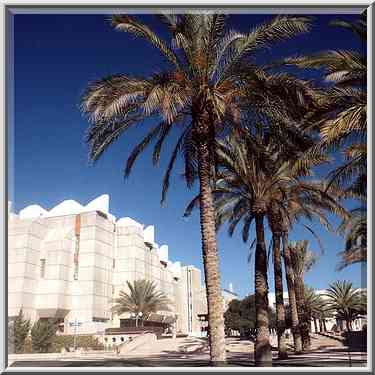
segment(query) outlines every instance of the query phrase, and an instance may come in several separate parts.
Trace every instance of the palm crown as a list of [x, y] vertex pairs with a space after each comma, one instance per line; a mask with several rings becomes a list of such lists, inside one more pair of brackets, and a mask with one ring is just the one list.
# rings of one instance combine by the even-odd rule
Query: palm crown
[[[210, 130], [203, 136], [212, 138], [224, 128], [225, 123], [238, 124], [242, 106], [250, 102], [259, 111], [270, 111], [282, 118], [288, 108], [293, 111], [300, 106], [304, 106], [310, 88], [302, 82], [282, 74], [267, 74], [252, 63], [251, 57], [259, 50], [308, 30], [310, 25], [309, 19], [304, 17], [277, 17], [247, 33], [242, 33], [227, 29], [225, 14], [207, 14], [199, 15], [194, 14], [176, 15], [159, 15], [170, 34], [170, 41], [164, 40], [138, 19], [128, 15], [112, 16], [112, 25], [118, 30], [127, 32], [145, 40], [160, 51], [167, 62], [164, 72], [152, 74], [147, 77], [135, 77], [123, 74], [113, 75], [90, 84], [82, 98], [82, 109], [92, 123], [87, 135], [87, 140], [90, 145], [90, 156], [94, 161], [124, 132], [148, 118], [154, 119], [157, 123], [134, 149], [127, 162], [125, 174], [129, 174], [135, 160], [148, 144], [155, 140], [153, 163], [158, 164], [163, 144], [173, 128], [178, 127], [183, 131], [175, 145], [164, 179], [163, 200], [169, 185], [169, 177], [179, 151], [183, 151], [185, 162], [185, 176], [189, 186], [193, 181], [192, 160], [196, 152], [194, 144], [199, 132], [198, 127], [193, 131], [195, 117], [209, 116]], [[292, 106], [284, 104], [286, 99], [296, 98]], [[306, 94], [303, 100], [301, 92]]]
[[[319, 96], [315, 110], [307, 117], [308, 123], [314, 126], [319, 125], [321, 140], [318, 146], [327, 149], [336, 149], [340, 146], [345, 146], [343, 152], [345, 163], [331, 173], [332, 182], [348, 186], [348, 192], [355, 196], [364, 196], [366, 189], [366, 164], [367, 154], [366, 150], [367, 106], [366, 81], [367, 69], [366, 56], [361, 52], [345, 50], [330, 50], [332, 51], [321, 52], [311, 56], [300, 56], [286, 59], [285, 63], [304, 68], [323, 69], [325, 80], [332, 85], [328, 89], [324, 89]], [[364, 43], [366, 39], [366, 19], [364, 15], [358, 22], [354, 23], [339, 20], [331, 23], [332, 25], [346, 28], [354, 32]]]
[[341, 260], [337, 268], [340, 270], [349, 265], [359, 262], [367, 262], [367, 219], [366, 210], [362, 207], [351, 210], [351, 216], [340, 224], [338, 231], [341, 234], [345, 235], [345, 249], [339, 253]]
[[142, 312], [142, 316], [146, 319], [151, 313], [155, 313], [161, 311], [169, 311], [171, 302], [165, 294], [157, 290], [156, 284], [148, 280], [142, 280], [135, 280], [133, 284], [127, 281], [127, 285], [129, 289], [129, 293], [120, 290], [119, 297], [114, 300], [115, 304], [112, 309], [115, 312], [120, 315], [125, 312], [132, 313], [138, 315]]
[[304, 274], [309, 271], [316, 262], [317, 261], [317, 257], [314, 252], [310, 251], [308, 247], [309, 243], [307, 240], [300, 241], [290, 242], [289, 246], [291, 253], [292, 266], [296, 276], [303, 278]]
[[358, 289], [354, 289], [351, 282], [345, 280], [343, 281], [337, 281], [330, 285], [325, 294], [327, 296], [329, 303], [329, 310], [336, 313], [338, 318], [346, 321], [350, 324], [351, 321], [365, 313], [366, 309], [366, 300], [365, 296], [362, 291]]
[[[294, 152], [288, 152], [288, 158], [283, 151], [275, 148], [280, 146], [267, 136], [269, 144], [265, 143], [262, 135], [253, 135], [249, 132], [241, 132], [241, 137], [231, 133], [225, 140], [217, 141], [217, 158], [219, 165], [214, 191], [216, 205], [217, 226], [220, 227], [225, 221], [229, 221], [229, 234], [232, 235], [237, 225], [243, 221], [243, 238], [246, 242], [248, 238], [250, 226], [257, 213], [267, 215], [271, 226], [281, 225], [281, 230], [286, 230], [302, 217], [310, 219], [317, 218], [326, 228], [332, 229], [325, 216], [325, 210], [347, 217], [346, 211], [326, 189], [326, 185], [319, 181], [304, 181], [304, 176], [311, 174], [311, 168], [326, 161], [326, 157], [322, 155], [315, 158], [304, 158], [294, 144]], [[199, 204], [199, 198], [197, 195], [186, 208], [185, 215], [189, 216], [193, 208]], [[311, 231], [311, 227], [302, 224]], [[275, 223], [275, 218], [281, 221]], [[299, 146], [306, 147], [306, 143]]]

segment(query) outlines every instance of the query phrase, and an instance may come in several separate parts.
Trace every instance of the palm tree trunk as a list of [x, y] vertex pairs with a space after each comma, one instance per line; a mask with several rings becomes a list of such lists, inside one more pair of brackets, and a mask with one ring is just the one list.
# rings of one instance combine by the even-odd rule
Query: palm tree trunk
[[276, 319], [278, 342], [278, 355], [279, 359], [284, 359], [288, 357], [287, 352], [285, 330], [286, 326], [285, 319], [285, 311], [283, 295], [282, 267], [282, 263], [280, 247], [281, 237], [280, 235], [275, 233], [273, 236], [273, 252], [274, 274], [275, 283], [276, 315]]
[[200, 219], [202, 242], [203, 261], [207, 296], [208, 318], [209, 331], [210, 359], [212, 365], [222, 365], [226, 360], [225, 341], [222, 292], [221, 291], [219, 263], [218, 252], [216, 238], [215, 216], [212, 192], [211, 183], [211, 172], [210, 157], [208, 141], [201, 140], [198, 144], [198, 169], [200, 185]]
[[302, 346], [303, 350], [310, 350], [310, 340], [308, 326], [304, 312], [304, 284], [303, 279], [295, 274], [295, 289], [297, 308], [298, 315], [299, 319], [301, 336], [302, 342]]
[[259, 214], [255, 216], [256, 226], [256, 233], [257, 239], [255, 259], [255, 293], [256, 315], [256, 329], [257, 331], [255, 345], [255, 366], [272, 366], [272, 355], [270, 342], [269, 325], [269, 313], [268, 292], [267, 269], [267, 254], [264, 233], [263, 214]]
[[314, 327], [315, 333], [318, 333], [318, 330], [317, 321], [315, 317], [313, 319], [314, 323]]
[[295, 353], [299, 353], [302, 352], [302, 343], [301, 336], [299, 330], [299, 323], [295, 291], [294, 274], [292, 266], [290, 252], [288, 244], [288, 236], [287, 232], [283, 232], [282, 239], [283, 241], [284, 259], [286, 274], [287, 283], [288, 289], [289, 303], [291, 311], [292, 328], [291, 328], [293, 336]]
[[346, 319], [347, 332], [351, 332], [351, 326], [349, 318], [347, 321]]

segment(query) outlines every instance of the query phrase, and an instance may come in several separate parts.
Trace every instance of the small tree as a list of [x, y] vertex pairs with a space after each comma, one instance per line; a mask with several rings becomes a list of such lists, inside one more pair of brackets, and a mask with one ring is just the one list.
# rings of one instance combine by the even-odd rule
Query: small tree
[[[225, 321], [225, 328], [228, 334], [232, 330], [238, 330], [241, 336], [247, 336], [255, 339], [256, 333], [256, 316], [255, 299], [255, 295], [250, 295], [241, 300], [232, 300], [229, 304], [228, 308], [224, 315]], [[270, 328], [276, 328], [275, 312], [269, 307], [269, 314]]]
[[143, 319], [147, 319], [151, 313], [156, 313], [159, 311], [170, 311], [170, 306], [171, 302], [165, 293], [157, 290], [157, 286], [155, 282], [143, 279], [135, 280], [132, 284], [128, 281], [126, 282], [130, 292], [128, 293], [122, 290], [119, 293], [119, 297], [114, 300], [115, 304], [112, 309], [113, 312], [120, 314], [127, 312], [136, 315], [136, 326], [138, 326], [138, 319], [141, 319], [141, 326], [143, 323]]
[[336, 313], [336, 319], [346, 322], [347, 331], [352, 331], [352, 322], [356, 319], [366, 314], [367, 307], [366, 294], [358, 289], [353, 288], [352, 283], [345, 280], [343, 281], [337, 281], [331, 284], [330, 285], [325, 295], [328, 297], [328, 301], [327, 308], [328, 310]]
[[31, 325], [30, 320], [24, 318], [23, 312], [21, 308], [18, 316], [17, 316], [12, 325], [12, 322], [8, 329], [9, 334], [8, 341], [13, 346], [14, 344], [14, 349], [15, 353], [19, 353], [23, 352], [25, 341], [30, 330]]
[[37, 352], [46, 353], [49, 351], [55, 339], [56, 335], [57, 327], [54, 321], [48, 320], [38, 320], [33, 326], [31, 330], [32, 344], [33, 351]]
[[229, 303], [228, 308], [224, 314], [224, 318], [225, 330], [227, 335], [230, 335], [232, 330], [239, 331], [240, 331], [241, 315], [240, 307], [241, 303], [241, 301], [234, 299]]

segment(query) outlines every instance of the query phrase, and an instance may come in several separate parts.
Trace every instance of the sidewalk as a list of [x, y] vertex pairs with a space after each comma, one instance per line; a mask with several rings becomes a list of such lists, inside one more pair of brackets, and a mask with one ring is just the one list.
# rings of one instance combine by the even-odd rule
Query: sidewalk
[[[72, 356], [72, 353], [59, 354], [31, 355], [17, 355], [12, 365], [18, 367], [89, 367], [93, 366], [106, 367], [127, 367], [131, 366], [144, 367], [173, 366], [191, 366], [196, 367], [209, 366], [209, 352], [206, 340], [197, 338], [188, 337], [188, 338], [158, 340], [151, 346], [143, 346], [134, 351], [124, 355], [117, 355], [113, 352], [87, 353]], [[310, 352], [297, 355], [290, 352], [287, 360], [277, 360], [277, 351], [273, 351], [273, 367], [281, 367], [366, 367], [367, 353], [363, 352], [348, 352], [346, 347], [339, 345], [332, 346], [330, 340], [315, 338], [313, 348]], [[227, 339], [227, 350], [228, 366], [254, 366], [253, 342], [247, 340]]]

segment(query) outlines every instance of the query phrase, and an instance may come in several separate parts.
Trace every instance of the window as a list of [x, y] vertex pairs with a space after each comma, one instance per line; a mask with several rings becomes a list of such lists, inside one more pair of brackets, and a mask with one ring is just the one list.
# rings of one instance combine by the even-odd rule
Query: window
[[74, 280], [78, 280], [79, 262], [78, 257], [79, 259], [80, 241], [81, 219], [80, 214], [76, 216], [75, 229], [75, 244], [74, 263]]
[[74, 280], [78, 280], [78, 263], [75, 263], [74, 266]]
[[114, 342], [116, 342], [116, 338], [114, 336], [112, 339], [112, 342], [116, 343]]
[[121, 337], [121, 342], [124, 342], [124, 337]]
[[93, 322], [106, 322], [110, 319], [104, 318], [93, 317]]
[[108, 342], [108, 338], [106, 336], [104, 339], [105, 342]]
[[44, 259], [40, 259], [40, 277], [44, 279], [45, 277], [45, 268], [46, 260]]
[[100, 211], [96, 211], [97, 214], [99, 214], [97, 215], [106, 219], [108, 219], [108, 216], [104, 213]]

